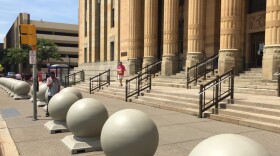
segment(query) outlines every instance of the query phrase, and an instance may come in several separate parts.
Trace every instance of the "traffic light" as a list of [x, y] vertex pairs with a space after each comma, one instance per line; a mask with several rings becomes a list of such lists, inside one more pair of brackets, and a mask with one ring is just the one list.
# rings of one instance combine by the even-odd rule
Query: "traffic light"
[[37, 41], [36, 36], [36, 29], [35, 25], [29, 24], [21, 24], [20, 26], [19, 24], [20, 36], [20, 43], [22, 44], [26, 44], [31, 46], [35, 46]]

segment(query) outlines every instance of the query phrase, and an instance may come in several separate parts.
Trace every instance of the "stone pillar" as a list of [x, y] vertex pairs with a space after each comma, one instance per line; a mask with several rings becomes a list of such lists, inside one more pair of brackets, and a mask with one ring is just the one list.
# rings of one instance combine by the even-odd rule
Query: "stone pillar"
[[189, 0], [188, 19], [188, 50], [186, 64], [186, 68], [194, 65], [200, 62], [204, 57], [204, 48], [205, 24], [205, 0]]
[[219, 62], [219, 74], [222, 74], [226, 72], [231, 69], [232, 66], [235, 67], [235, 72], [238, 73], [242, 71], [243, 65], [241, 47], [241, 36], [242, 6], [242, 0], [221, 0], [221, 24], [220, 41]]
[[263, 77], [264, 80], [276, 80], [277, 78], [278, 77], [273, 74], [276, 73], [278, 69], [277, 69], [280, 64], [280, 15], [279, 17], [280, 9], [280, 0], [267, 0], [266, 9], [266, 18], [265, 39], [265, 44], [263, 58], [263, 65], [262, 69]]
[[142, 16], [143, 11], [143, 7], [144, 1], [136, 0], [129, 0], [128, 3], [128, 11], [129, 9], [128, 19], [129, 23], [128, 24], [128, 45], [127, 49], [128, 55], [128, 75], [132, 75], [137, 73], [141, 67], [142, 60], [141, 59], [143, 56], [143, 28], [143, 14]]
[[187, 0], [185, 0], [184, 5], [184, 36], [183, 51], [183, 56], [184, 60], [183, 58], [184, 63], [183, 66], [186, 66], [186, 62], [188, 47], [188, 9], [189, 11], [188, 6], [189, 1]]
[[143, 67], [144, 67], [157, 61], [158, 41], [158, 0], [145, 0], [145, 7], [144, 26], [144, 52]]
[[104, 1], [100, 1], [100, 61], [103, 62], [107, 61], [107, 58], [104, 57], [107, 56], [107, 6], [108, 8], [107, 4], [107, 0], [102, 0]]
[[178, 44], [179, 14], [179, 0], [164, 0], [164, 15], [163, 42], [163, 46], [162, 67], [162, 75], [164, 76], [168, 76], [174, 74], [178, 71]]

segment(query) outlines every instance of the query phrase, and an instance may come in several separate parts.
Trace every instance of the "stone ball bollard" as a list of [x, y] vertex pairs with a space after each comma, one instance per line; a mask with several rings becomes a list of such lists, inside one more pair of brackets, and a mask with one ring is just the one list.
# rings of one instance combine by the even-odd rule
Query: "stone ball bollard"
[[45, 93], [48, 88], [48, 87], [46, 83], [41, 83], [43, 84], [39, 85], [39, 91], [37, 93], [37, 99], [41, 101], [44, 101], [45, 99]]
[[67, 92], [61, 92], [59, 93], [54, 95], [49, 102], [48, 107], [48, 109], [49, 113], [53, 120], [58, 121], [66, 121], [66, 116], [69, 109], [75, 102], [79, 100], [79, 98], [75, 95], [71, 93]]
[[90, 98], [85, 98], [75, 102], [70, 108], [67, 114], [66, 122], [69, 129], [74, 135], [76, 137], [100, 137], [101, 131], [104, 124], [108, 118], [108, 112], [105, 106], [101, 104], [98, 100]]
[[39, 91], [37, 93], [37, 102], [38, 100], [37, 105], [40, 106], [44, 106], [48, 103], [46, 103], [45, 94], [48, 89], [47, 83], [43, 83], [39, 85]]
[[219, 155], [224, 156], [270, 156], [270, 155], [265, 148], [255, 141], [249, 138], [240, 135], [234, 134], [222, 134], [214, 136], [213, 136], [201, 142], [193, 149], [189, 155], [190, 156], [215, 156]]
[[73, 87], [66, 87], [68, 88], [64, 88], [61, 92], [69, 92], [74, 94], [80, 99], [84, 98], [83, 97], [81, 93], [77, 88]]
[[48, 92], [49, 88], [48, 87], [44, 95], [45, 97], [45, 102], [48, 103]]
[[154, 122], [150, 119], [148, 115], [138, 110], [132, 109], [126, 109], [115, 113], [106, 121], [102, 130], [101, 135], [101, 145], [104, 152], [107, 156], [153, 156], [157, 149], [158, 145], [159, 137], [158, 130]]
[[14, 86], [15, 94], [20, 95], [27, 95], [30, 91], [31, 87], [30, 86], [27, 82], [23, 81], [18, 81], [20, 82], [16, 82], [18, 83]]

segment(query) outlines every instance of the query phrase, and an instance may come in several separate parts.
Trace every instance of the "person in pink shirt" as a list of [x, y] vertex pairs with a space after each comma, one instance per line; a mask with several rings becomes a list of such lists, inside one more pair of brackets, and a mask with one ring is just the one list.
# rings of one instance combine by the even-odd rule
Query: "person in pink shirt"
[[120, 83], [120, 86], [123, 86], [122, 81], [124, 75], [124, 71], [126, 71], [124, 64], [123, 66], [121, 61], [120, 63], [119, 61], [117, 68], [117, 73], [118, 79]]

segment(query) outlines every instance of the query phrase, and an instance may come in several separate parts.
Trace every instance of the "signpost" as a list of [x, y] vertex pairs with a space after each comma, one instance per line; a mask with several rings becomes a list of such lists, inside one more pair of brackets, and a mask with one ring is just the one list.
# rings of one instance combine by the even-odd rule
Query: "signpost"
[[35, 25], [29, 24], [22, 24], [19, 26], [20, 34], [20, 43], [28, 45], [32, 47], [32, 49], [29, 53], [29, 63], [33, 65], [33, 120], [37, 120], [37, 82], [37, 69], [36, 65], [37, 61], [36, 56], [36, 41], [37, 43], [36, 34], [36, 29]]

